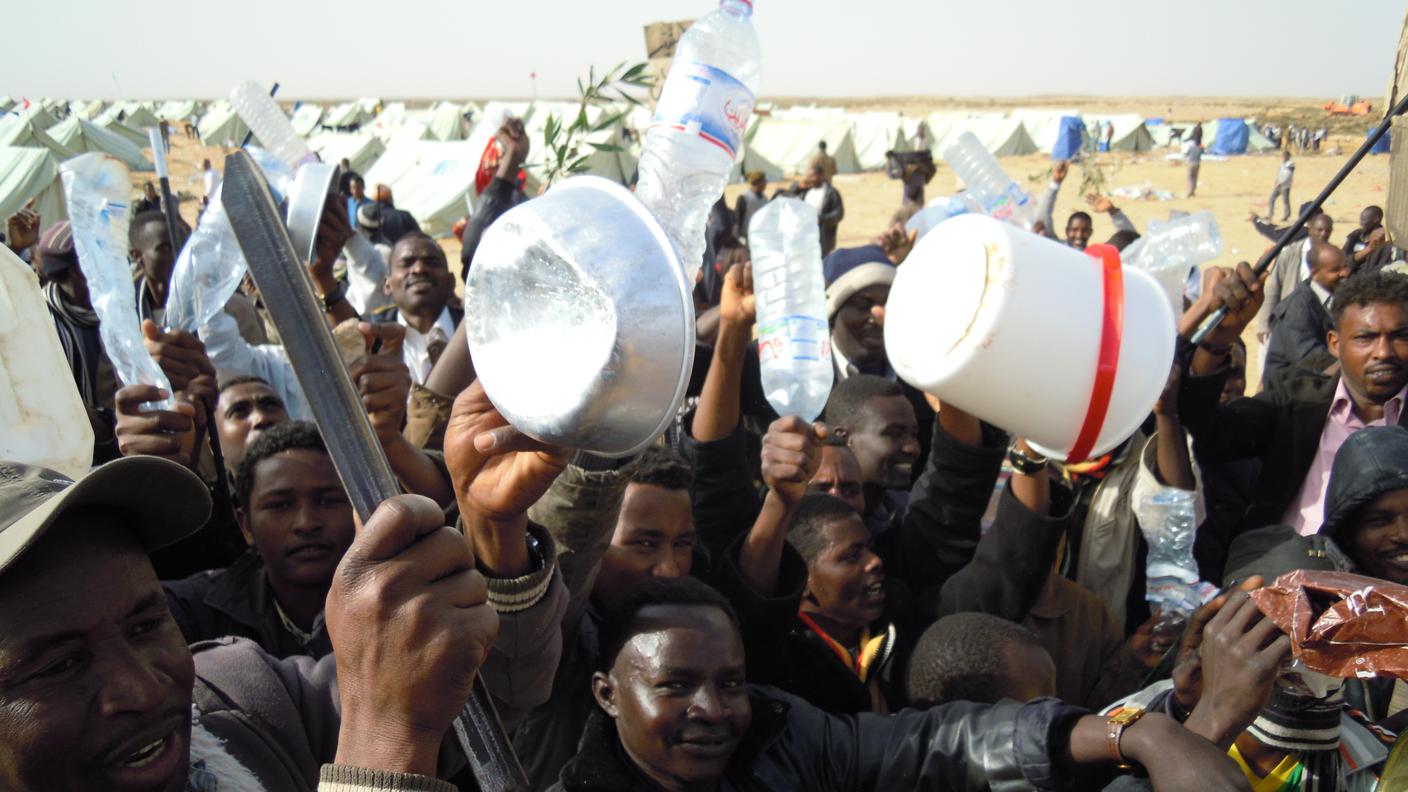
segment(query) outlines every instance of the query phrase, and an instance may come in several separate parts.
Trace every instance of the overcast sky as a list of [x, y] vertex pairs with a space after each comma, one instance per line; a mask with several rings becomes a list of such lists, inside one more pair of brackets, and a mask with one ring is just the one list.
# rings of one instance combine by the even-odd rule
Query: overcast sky
[[[1050, 94], [1127, 95], [1254, 95], [1336, 97], [1347, 92], [1382, 98], [1402, 23], [1405, 0], [1076, 0], [862, 0], [757, 0], [756, 18], [764, 57], [762, 94], [769, 97], [890, 95], [1003, 96]], [[0, 74], [0, 95], [73, 98], [223, 97], [240, 80], [281, 81], [283, 98], [381, 97], [529, 97], [535, 88], [542, 97], [575, 96], [575, 80], [591, 66], [644, 58], [643, 24], [699, 16], [715, 7], [709, 0], [520, 0], [498, 3], [475, 0], [183, 0], [161, 3], [153, 14], [147, 4], [77, 0], [34, 2], [11, 1], [5, 13], [8, 34]]]

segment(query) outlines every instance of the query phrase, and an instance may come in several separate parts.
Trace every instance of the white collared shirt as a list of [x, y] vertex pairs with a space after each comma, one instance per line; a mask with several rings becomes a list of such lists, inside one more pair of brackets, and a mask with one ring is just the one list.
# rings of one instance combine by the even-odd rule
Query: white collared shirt
[[441, 313], [428, 333], [423, 334], [409, 324], [403, 312], [397, 311], [397, 321], [407, 329], [402, 348], [404, 360], [415, 383], [423, 385], [433, 366], [429, 353], [429, 347], [432, 342], [438, 340], [448, 344], [456, 328], [447, 306]]

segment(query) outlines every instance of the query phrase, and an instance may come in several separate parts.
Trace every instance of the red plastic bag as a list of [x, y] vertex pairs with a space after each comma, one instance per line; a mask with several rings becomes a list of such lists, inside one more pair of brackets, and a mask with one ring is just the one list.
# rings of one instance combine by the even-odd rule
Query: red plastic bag
[[1301, 570], [1282, 575], [1274, 583], [1251, 593], [1260, 610], [1291, 638], [1295, 658], [1314, 671], [1341, 678], [1392, 676], [1408, 680], [1408, 587], [1380, 579], [1339, 572]]

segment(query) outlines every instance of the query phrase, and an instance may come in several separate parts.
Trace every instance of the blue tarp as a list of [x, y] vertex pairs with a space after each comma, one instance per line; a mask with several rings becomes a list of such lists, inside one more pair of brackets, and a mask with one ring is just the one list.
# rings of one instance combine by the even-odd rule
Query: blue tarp
[[1220, 118], [1218, 122], [1215, 139], [1210, 149], [1210, 153], [1217, 155], [1238, 155], [1246, 153], [1249, 141], [1249, 130], [1244, 119], [1236, 118]]
[[[1390, 153], [1391, 139], [1391, 131], [1388, 131], [1374, 144], [1369, 153], [1373, 154]], [[1366, 133], [1366, 139], [1372, 132], [1372, 130]]]
[[1057, 137], [1052, 149], [1052, 160], [1070, 160], [1076, 157], [1082, 149], [1084, 137], [1086, 133], [1084, 120], [1079, 117], [1073, 116], [1063, 116]]

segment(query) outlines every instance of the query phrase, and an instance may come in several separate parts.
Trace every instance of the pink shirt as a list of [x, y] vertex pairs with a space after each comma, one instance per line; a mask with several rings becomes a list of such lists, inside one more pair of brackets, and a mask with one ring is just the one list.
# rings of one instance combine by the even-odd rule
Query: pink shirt
[[1297, 497], [1291, 504], [1283, 518], [1284, 523], [1293, 526], [1300, 535], [1307, 536], [1317, 533], [1324, 520], [1324, 500], [1334, 458], [1339, 449], [1351, 434], [1367, 427], [1398, 425], [1408, 387], [1384, 404], [1383, 416], [1377, 420], [1366, 423], [1354, 412], [1353, 403], [1341, 377], [1321, 435], [1317, 451]]

